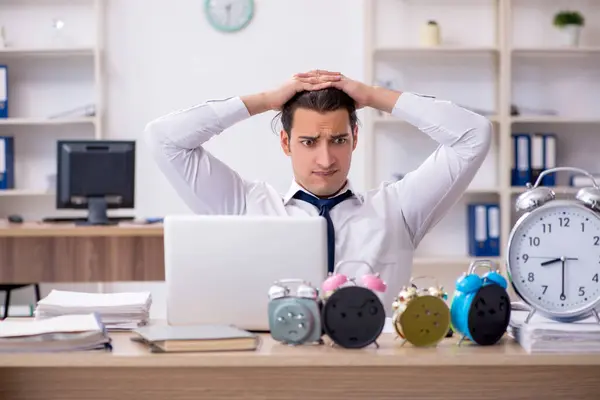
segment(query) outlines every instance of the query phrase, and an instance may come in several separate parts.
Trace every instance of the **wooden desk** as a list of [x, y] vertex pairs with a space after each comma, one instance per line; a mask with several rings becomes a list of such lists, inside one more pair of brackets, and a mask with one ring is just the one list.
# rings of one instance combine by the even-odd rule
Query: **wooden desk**
[[161, 225], [141, 225], [125, 224], [118, 226], [76, 226], [72, 224], [54, 224], [32, 223], [14, 224], [0, 223], [0, 283], [67, 282], [155, 281], [164, 281], [164, 263], [163, 230]]
[[288, 347], [272, 341], [267, 335], [258, 351], [250, 352], [175, 354], [150, 354], [143, 345], [131, 342], [129, 333], [114, 333], [114, 353], [6, 354], [0, 355], [0, 398], [4, 400], [21, 399], [33, 400], [72, 399], [176, 400], [185, 399], [394, 399], [512, 399], [598, 399], [600, 391], [600, 357], [596, 355], [528, 355], [510, 339], [496, 346], [480, 347], [469, 343], [456, 347], [457, 338], [448, 339], [437, 348], [420, 349], [407, 345], [402, 349], [390, 334], [383, 334], [379, 341], [380, 348], [371, 347], [358, 350], [350, 350], [326, 346]]

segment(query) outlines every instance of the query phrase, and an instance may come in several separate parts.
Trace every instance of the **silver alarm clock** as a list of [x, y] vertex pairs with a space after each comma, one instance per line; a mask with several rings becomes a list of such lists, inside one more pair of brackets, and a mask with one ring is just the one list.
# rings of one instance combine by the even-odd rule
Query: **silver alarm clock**
[[[516, 199], [516, 210], [523, 213], [511, 230], [508, 241], [507, 262], [507, 271], [512, 286], [521, 299], [530, 306], [531, 310], [525, 322], [529, 321], [536, 312], [548, 318], [563, 322], [572, 322], [592, 316], [600, 323], [597, 308], [600, 303], [600, 189], [592, 175], [582, 169], [567, 167], [559, 167], [546, 170], [541, 173], [534, 185], [528, 184], [528, 190]], [[585, 175], [592, 181], [591, 187], [582, 187], [572, 199], [558, 199], [551, 187], [540, 186], [543, 177], [547, 174], [560, 171], [569, 171]]]
[[[274, 283], [269, 290], [268, 297], [269, 297], [268, 312], [269, 330], [272, 338], [279, 342], [290, 345], [297, 345], [309, 343], [323, 344], [322, 336], [323, 332], [321, 317], [322, 304], [319, 295], [318, 290], [309, 283], [301, 279], [282, 279]], [[297, 285], [296, 293], [292, 294], [290, 288], [290, 284]]]

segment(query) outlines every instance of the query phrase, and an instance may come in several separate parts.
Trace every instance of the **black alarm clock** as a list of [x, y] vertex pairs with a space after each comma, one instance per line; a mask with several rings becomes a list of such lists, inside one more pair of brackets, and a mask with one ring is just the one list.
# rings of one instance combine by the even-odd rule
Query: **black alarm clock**
[[[322, 308], [322, 323], [324, 333], [331, 339], [333, 343], [345, 348], [362, 348], [374, 344], [378, 347], [377, 340], [384, 328], [386, 317], [384, 305], [375, 292], [385, 292], [387, 286], [379, 276], [375, 274], [369, 264], [361, 262], [369, 266], [373, 273], [365, 275], [361, 278], [362, 285], [358, 285], [354, 279], [338, 273], [331, 274], [321, 287], [325, 296]], [[344, 263], [340, 262], [336, 269]]]

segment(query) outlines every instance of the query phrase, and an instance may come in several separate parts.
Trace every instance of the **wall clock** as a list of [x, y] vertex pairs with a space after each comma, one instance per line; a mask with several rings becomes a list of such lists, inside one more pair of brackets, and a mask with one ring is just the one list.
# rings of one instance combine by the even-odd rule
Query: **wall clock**
[[210, 24], [219, 31], [224, 32], [236, 32], [241, 30], [247, 26], [253, 18], [255, 6], [254, 0], [205, 0], [205, 14]]
[[[518, 295], [532, 308], [525, 322], [536, 312], [555, 320], [569, 322], [580, 320], [593, 315], [599, 324], [600, 318], [597, 309], [600, 303], [600, 188], [591, 174], [581, 169], [566, 167], [560, 167], [544, 171], [539, 177], [534, 186], [518, 197], [516, 203], [517, 210], [525, 212], [518, 220], [511, 231], [508, 242], [507, 270], [513, 286]], [[573, 199], [557, 199], [553, 190], [549, 187], [538, 186], [543, 176], [554, 171], [569, 171], [586, 175], [592, 183], [590, 187], [580, 188]]]

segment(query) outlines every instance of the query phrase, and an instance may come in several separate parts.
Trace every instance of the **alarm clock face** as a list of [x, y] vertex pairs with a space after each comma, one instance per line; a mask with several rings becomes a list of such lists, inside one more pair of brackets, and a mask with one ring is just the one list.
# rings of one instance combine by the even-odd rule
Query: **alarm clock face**
[[510, 321], [511, 311], [510, 299], [505, 289], [497, 285], [488, 285], [479, 289], [472, 301], [468, 317], [468, 323], [469, 331], [474, 341], [481, 345], [489, 345], [497, 343], [505, 333]]
[[402, 327], [403, 335], [409, 342], [417, 346], [431, 346], [436, 344], [443, 339], [447, 335], [450, 323], [450, 313], [448, 307], [443, 300], [435, 296], [422, 296], [416, 298], [410, 302], [400, 317], [400, 323]]
[[571, 318], [591, 309], [600, 300], [600, 219], [593, 211], [571, 201], [556, 200], [520, 217], [511, 233], [508, 244], [508, 270], [511, 282], [517, 294], [539, 311], [547, 315], [561, 318]]
[[336, 290], [324, 303], [322, 314], [323, 326], [324, 330], [331, 340], [342, 347], [349, 348], [363, 348], [376, 341], [383, 330], [385, 323], [385, 310], [381, 301], [374, 292], [366, 288], [358, 286], [347, 286]]
[[243, 29], [252, 19], [254, 11], [254, 0], [205, 0], [205, 12], [209, 21], [214, 28], [220, 31], [227, 32], [234, 32]]

